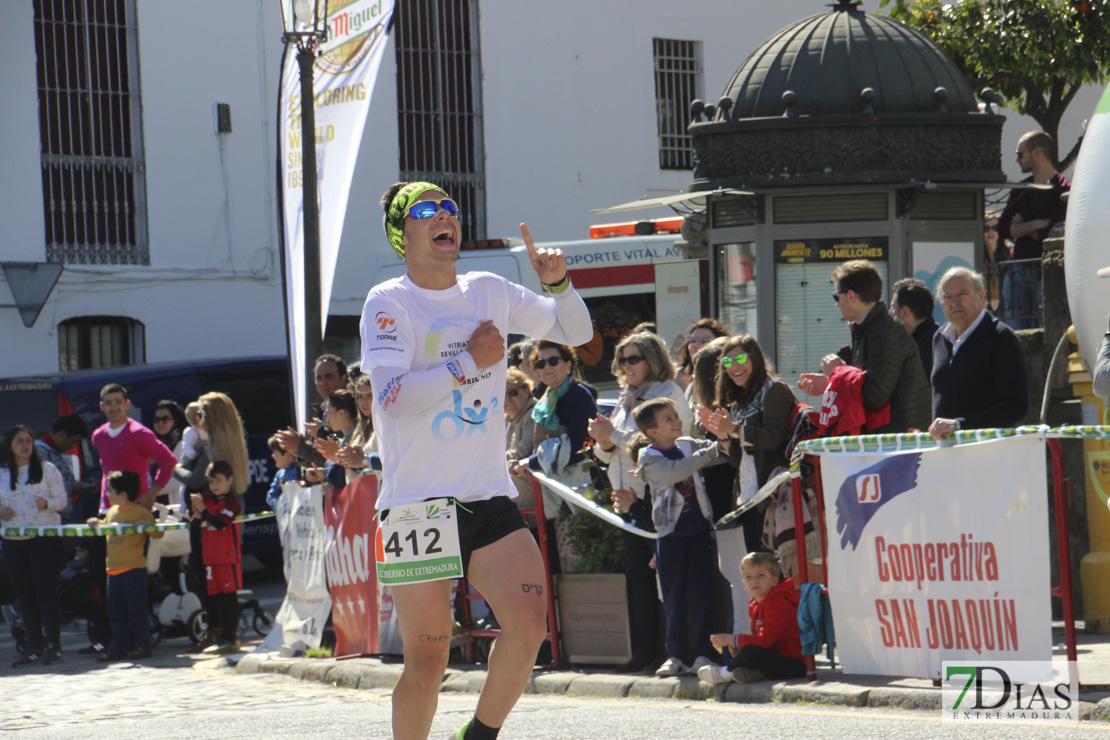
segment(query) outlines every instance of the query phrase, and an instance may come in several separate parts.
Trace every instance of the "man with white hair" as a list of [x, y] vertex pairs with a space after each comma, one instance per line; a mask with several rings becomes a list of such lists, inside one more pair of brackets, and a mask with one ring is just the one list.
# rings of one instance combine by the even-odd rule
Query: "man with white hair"
[[948, 322], [934, 335], [932, 380], [933, 420], [928, 432], [938, 440], [960, 429], [1011, 427], [1021, 420], [1028, 408], [1027, 377], [1024, 350], [1015, 332], [987, 311], [984, 279], [981, 274], [963, 267], [948, 269], [937, 284], [937, 295]]

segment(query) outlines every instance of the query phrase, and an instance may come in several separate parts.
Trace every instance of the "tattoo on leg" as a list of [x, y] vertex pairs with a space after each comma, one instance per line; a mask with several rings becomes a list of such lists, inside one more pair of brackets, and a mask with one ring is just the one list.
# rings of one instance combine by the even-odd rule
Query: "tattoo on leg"
[[425, 634], [419, 635], [420, 641], [424, 644], [437, 644], [445, 642], [450, 639], [446, 633], [437, 636]]
[[537, 596], [542, 596], [543, 592], [543, 586], [536, 584], [521, 584], [522, 591], [526, 594], [533, 591], [535, 592]]

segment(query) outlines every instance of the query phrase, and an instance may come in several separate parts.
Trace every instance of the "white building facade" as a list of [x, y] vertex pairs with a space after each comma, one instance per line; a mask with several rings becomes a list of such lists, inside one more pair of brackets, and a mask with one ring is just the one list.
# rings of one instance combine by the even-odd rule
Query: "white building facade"
[[[24, 326], [9, 285], [0, 286], [0, 378], [116, 364], [284, 354], [285, 342], [276, 179], [277, 93], [282, 50], [279, 0], [193, 0], [187, 4], [148, 0], [21, 0], [0, 5], [0, 82], [6, 104], [0, 114], [0, 139], [8, 145], [0, 177], [0, 263], [62, 262], [65, 268], [32, 328]], [[352, 185], [329, 314], [331, 347], [356, 347], [357, 319], [367, 290], [376, 282], [369, 257], [389, 248], [382, 233], [379, 196], [394, 180], [419, 174], [460, 182], [475, 216], [464, 239], [515, 237], [523, 220], [541, 242], [585, 238], [590, 225], [615, 219], [590, 215], [590, 209], [688, 189], [691, 178], [684, 128], [689, 98], [715, 102], [734, 71], [764, 39], [800, 17], [826, 12], [826, 0], [768, 3], [761, 0], [569, 0], [557, 4], [515, 0], [398, 0], [397, 19], [373, 95]], [[1090, 89], [1077, 96], [1059, 133], [1069, 149], [1101, 91]], [[1004, 132], [1003, 151], [1036, 122], [1011, 114]], [[443, 82], [443, 71], [462, 69], [466, 79]], [[1021, 177], [1012, 161], [1005, 161], [1010, 180]]]

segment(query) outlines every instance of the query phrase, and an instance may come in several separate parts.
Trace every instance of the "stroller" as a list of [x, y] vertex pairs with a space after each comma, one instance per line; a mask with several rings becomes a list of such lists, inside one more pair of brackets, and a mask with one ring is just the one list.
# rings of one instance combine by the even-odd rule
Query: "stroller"
[[[203, 598], [204, 581], [196, 582], [190, 578], [189, 558], [191, 551], [189, 530], [185, 529], [167, 530], [162, 540], [149, 540], [148, 567], [152, 577], [148, 587], [154, 617], [152, 625], [152, 644], [156, 644], [164, 637], [186, 636], [196, 645], [204, 639], [208, 627]], [[239, 590], [240, 612], [239, 635], [245, 635], [250, 628], [263, 637], [271, 633], [277, 617], [273, 610], [263, 608], [249, 589]], [[156, 504], [159, 521], [178, 521], [163, 505]]]

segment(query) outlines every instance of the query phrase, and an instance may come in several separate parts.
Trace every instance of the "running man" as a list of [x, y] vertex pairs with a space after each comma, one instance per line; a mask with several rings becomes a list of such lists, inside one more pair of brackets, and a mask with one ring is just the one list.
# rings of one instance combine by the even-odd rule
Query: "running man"
[[[588, 342], [594, 333], [588, 310], [570, 284], [562, 250], [537, 250], [525, 224], [520, 226], [532, 264], [548, 296], [543, 298], [498, 276], [481, 272], [456, 274], [461, 234], [457, 205], [437, 185], [421, 182], [393, 184], [382, 197], [385, 232], [392, 246], [407, 263], [407, 274], [372, 288], [361, 317], [362, 368], [371, 374], [375, 392], [374, 413], [383, 464], [383, 486], [377, 505], [382, 512], [378, 558], [399, 580], [391, 587], [404, 642], [404, 671], [393, 693], [393, 733], [400, 740], [427, 738], [435, 714], [441, 681], [447, 665], [452, 627], [450, 576], [420, 581], [430, 572], [449, 572], [451, 530], [457, 526], [457, 562], [496, 613], [502, 629], [490, 653], [488, 674], [473, 717], [453, 737], [468, 740], [494, 739], [528, 682], [547, 629], [542, 557], [512, 498], [517, 496], [504, 457], [505, 334], [516, 333], [574, 346]], [[440, 524], [442, 510], [455, 511], [447, 527]], [[413, 559], [431, 552], [437, 555], [435, 562]]]

